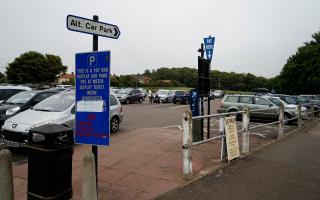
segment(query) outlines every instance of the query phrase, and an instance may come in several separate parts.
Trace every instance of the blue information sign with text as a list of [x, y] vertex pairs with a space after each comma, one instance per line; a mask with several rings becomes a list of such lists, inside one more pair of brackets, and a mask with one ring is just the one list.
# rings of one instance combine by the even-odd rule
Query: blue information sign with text
[[78, 53], [76, 55], [76, 112], [75, 119], [76, 117], [75, 132], [75, 143], [80, 144], [102, 145], [106, 146], [109, 145], [110, 132], [109, 117], [109, 108], [110, 66], [110, 51], [102, 51], [100, 52]]
[[213, 51], [214, 47], [215, 37], [213, 37], [209, 36], [208, 38], [204, 38], [205, 50], [208, 62], [209, 61], [211, 61], [213, 56]]

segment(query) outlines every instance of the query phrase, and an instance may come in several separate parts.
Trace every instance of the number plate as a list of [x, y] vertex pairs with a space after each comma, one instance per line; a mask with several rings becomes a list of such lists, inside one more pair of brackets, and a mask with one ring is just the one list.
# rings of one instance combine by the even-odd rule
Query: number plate
[[4, 140], [4, 142], [7, 146], [11, 147], [15, 147], [16, 148], [20, 147], [20, 144], [17, 142], [10, 141], [6, 140]]

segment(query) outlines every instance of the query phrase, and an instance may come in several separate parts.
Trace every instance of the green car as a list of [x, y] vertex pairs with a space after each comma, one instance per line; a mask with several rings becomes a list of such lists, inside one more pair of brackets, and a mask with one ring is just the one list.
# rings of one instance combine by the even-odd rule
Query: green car
[[[250, 111], [250, 118], [252, 119], [267, 120], [274, 121], [278, 120], [279, 114], [278, 106], [273, 103], [267, 99], [260, 97], [252, 95], [227, 95], [222, 99], [220, 107], [218, 110], [218, 113], [234, 112], [241, 111], [246, 107], [248, 107]], [[285, 120], [291, 118], [296, 117], [298, 113], [297, 109], [287, 108], [285, 108], [284, 112], [284, 116]], [[260, 111], [258, 111], [262, 109], [269, 109], [271, 110]], [[240, 119], [241, 115], [241, 114], [237, 115]], [[256, 111], [253, 110], [258, 110]]]

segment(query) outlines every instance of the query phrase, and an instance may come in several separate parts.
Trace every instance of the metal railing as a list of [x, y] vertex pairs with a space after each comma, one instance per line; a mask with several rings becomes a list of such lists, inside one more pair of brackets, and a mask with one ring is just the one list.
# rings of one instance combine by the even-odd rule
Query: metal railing
[[[192, 117], [191, 111], [186, 110], [183, 116], [182, 124], [183, 126], [183, 174], [185, 179], [192, 179], [192, 146], [194, 146], [209, 142], [215, 140], [222, 140], [221, 144], [223, 145], [223, 141], [225, 137], [224, 130], [224, 119], [226, 116], [242, 114], [242, 129], [238, 131], [238, 135], [241, 134], [242, 138], [241, 153], [246, 154], [250, 152], [250, 130], [252, 130], [271, 125], [278, 124], [278, 128], [277, 139], [280, 139], [284, 137], [284, 128], [285, 124], [291, 122], [289, 121], [297, 120], [297, 126], [299, 130], [302, 126], [302, 121], [303, 117], [310, 117], [311, 120], [314, 120], [315, 114], [320, 111], [314, 111], [314, 106], [312, 103], [310, 111], [303, 113], [301, 111], [301, 103], [297, 107], [297, 116], [287, 119], [285, 117], [285, 109], [283, 104], [277, 108], [264, 109], [254, 110], [250, 111], [248, 107], [246, 107], [241, 111], [215, 114], [200, 116], [196, 116]], [[220, 135], [214, 137], [199, 141], [193, 143], [193, 120], [204, 119], [207, 118], [219, 118], [219, 131]], [[250, 127], [250, 112], [258, 112], [269, 111], [271, 110], [279, 110], [279, 116], [277, 121], [272, 122], [258, 125]], [[210, 133], [207, 134], [210, 135]]]

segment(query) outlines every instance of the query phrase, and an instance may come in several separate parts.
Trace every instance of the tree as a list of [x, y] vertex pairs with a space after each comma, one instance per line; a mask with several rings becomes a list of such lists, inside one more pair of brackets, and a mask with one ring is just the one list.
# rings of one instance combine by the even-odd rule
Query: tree
[[11, 63], [10, 62], [6, 68], [6, 73], [8, 82], [21, 84], [26, 83], [47, 83], [54, 82], [59, 74], [66, 73], [67, 67], [62, 65], [61, 57], [57, 56], [48, 54], [44, 55], [38, 52], [32, 51], [28, 52], [24, 53], [18, 57]]
[[4, 74], [0, 72], [0, 83], [5, 83], [6, 82], [6, 78], [5, 74]]
[[320, 86], [320, 32], [319, 32], [312, 35], [313, 40], [309, 42], [306, 42], [303, 46], [299, 47], [295, 55], [293, 55], [288, 59], [281, 72], [279, 78], [280, 90], [285, 93], [292, 94], [318, 94]]

